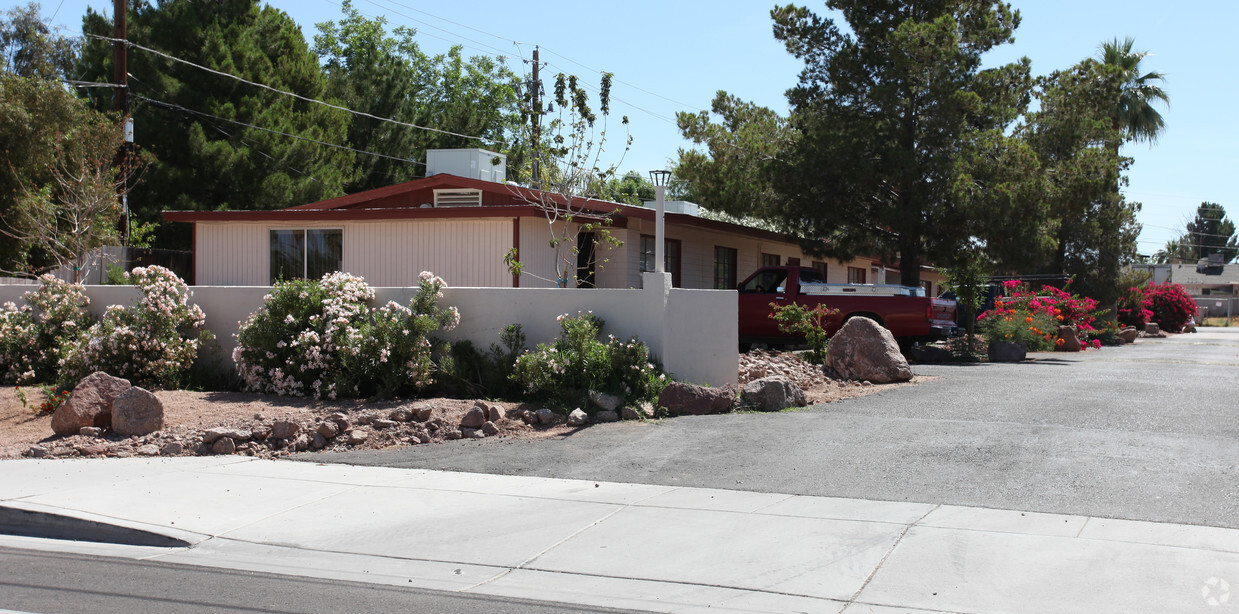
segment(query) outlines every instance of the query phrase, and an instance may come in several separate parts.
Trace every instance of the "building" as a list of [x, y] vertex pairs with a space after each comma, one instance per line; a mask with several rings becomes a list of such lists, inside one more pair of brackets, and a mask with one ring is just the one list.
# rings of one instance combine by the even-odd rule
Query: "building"
[[[338, 269], [363, 277], [371, 286], [406, 286], [415, 284], [420, 271], [433, 271], [455, 287], [556, 287], [556, 257], [567, 255], [581, 285], [608, 288], [641, 287], [641, 272], [654, 270], [654, 209], [598, 200], [573, 201], [573, 221], [548, 219], [547, 210], [566, 206], [562, 196], [489, 179], [503, 176], [503, 155], [481, 150], [442, 150], [429, 153], [427, 178], [276, 211], [167, 211], [165, 221], [192, 223], [195, 283], [207, 286], [260, 286], [291, 278], [315, 278]], [[798, 244], [775, 232], [701, 217], [693, 203], [673, 201], [666, 204], [664, 257], [675, 287], [731, 289], [761, 265], [801, 265], [821, 270], [832, 283], [898, 283], [899, 273], [868, 257], [848, 262], [812, 258], [804, 253]], [[552, 237], [609, 216], [605, 231], [619, 241], [617, 246], [603, 240], [599, 232], [576, 232], [576, 253], [551, 247]], [[926, 266], [921, 275], [931, 294], [941, 291], [937, 274]], [[510, 254], [524, 267], [521, 275], [513, 275], [504, 260]]]

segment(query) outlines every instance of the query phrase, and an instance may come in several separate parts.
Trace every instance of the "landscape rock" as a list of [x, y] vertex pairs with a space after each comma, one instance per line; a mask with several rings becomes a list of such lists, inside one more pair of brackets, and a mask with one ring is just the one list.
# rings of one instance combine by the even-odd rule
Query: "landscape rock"
[[827, 348], [826, 364], [845, 379], [866, 380], [875, 383], [885, 383], [909, 381], [913, 376], [906, 359], [900, 352], [898, 345], [891, 332], [867, 317], [855, 317], [846, 321], [837, 333], [831, 338]]
[[542, 408], [535, 412], [537, 417], [538, 423], [548, 425], [555, 424], [558, 420], [557, 414], [548, 408]]
[[466, 412], [460, 423], [461, 428], [479, 428], [483, 423], [487, 421], [487, 410], [482, 407], [475, 405]]
[[235, 453], [236, 449], [235, 441], [228, 437], [222, 437], [214, 442], [210, 449], [214, 454], [227, 455]]
[[522, 410], [521, 414], [521, 418], [525, 423], [530, 424], [536, 424], [538, 419], [536, 413], [530, 410]]
[[926, 345], [916, 345], [911, 348], [909, 353], [912, 359], [920, 363], [931, 363], [952, 362], [954, 357], [951, 351], [942, 347]]
[[729, 385], [719, 388], [710, 388], [679, 382], [672, 382], [664, 388], [657, 401], [659, 405], [665, 407], [675, 415], [703, 415], [729, 412], [735, 399], [735, 389]]
[[1144, 333], [1149, 336], [1157, 336], [1161, 335], [1161, 330], [1159, 325], [1155, 322], [1146, 322]]
[[604, 411], [615, 411], [622, 405], [622, 400], [618, 396], [603, 392], [594, 391], [590, 391], [589, 396], [590, 400], [595, 406]]
[[1122, 343], [1129, 344], [1134, 343], [1134, 342], [1138, 336], [1138, 330], [1134, 327], [1128, 327], [1121, 330], [1117, 334], [1117, 336]]
[[499, 434], [499, 430], [493, 421], [486, 421], [481, 427], [481, 431], [487, 436], [494, 436]]
[[618, 412], [611, 410], [600, 410], [594, 415], [594, 420], [599, 423], [605, 423], [616, 422], [619, 420], [619, 416]]
[[367, 441], [370, 435], [369, 431], [362, 429], [353, 429], [347, 433], [347, 443], [350, 445], [358, 445]]
[[132, 386], [128, 380], [114, 377], [102, 372], [94, 372], [78, 382], [70, 396], [53, 414], [50, 425], [57, 435], [67, 436], [79, 433], [82, 427], [92, 426], [104, 429], [111, 427], [111, 416], [113, 400]]
[[370, 424], [373, 428], [381, 430], [386, 429], [391, 429], [397, 427], [399, 423], [395, 421], [386, 419], [374, 419]]
[[420, 422], [425, 422], [431, 419], [434, 411], [432, 407], [422, 407], [417, 410], [416, 415], [416, 419]]
[[295, 437], [300, 432], [301, 426], [295, 422], [283, 420], [273, 422], [271, 426], [271, 432], [270, 436], [279, 439], [290, 439]]
[[99, 437], [102, 433], [102, 429], [98, 427], [90, 426], [80, 428], [78, 434], [83, 436], [94, 437]]
[[34, 458], [45, 458], [48, 454], [48, 450], [41, 446], [35, 445], [31, 445], [27, 451], [27, 456]]
[[222, 437], [229, 437], [236, 441], [249, 441], [252, 437], [252, 432], [244, 429], [224, 427], [214, 427], [203, 432], [202, 439], [203, 443], [211, 444]]
[[481, 439], [486, 437], [486, 433], [481, 429], [462, 429], [462, 434], [465, 438], [476, 439]]
[[336, 437], [339, 433], [339, 427], [334, 421], [325, 421], [320, 423], [319, 423], [316, 429], [316, 433], [325, 438], [330, 439]]
[[163, 456], [178, 456], [184, 453], [184, 447], [182, 443], [174, 441], [164, 444], [159, 453]]
[[320, 433], [318, 432], [314, 432], [310, 444], [312, 450], [322, 450], [330, 441]]
[[588, 422], [588, 414], [579, 408], [575, 408], [568, 416], [567, 421], [568, 426], [582, 426]]
[[638, 420], [642, 419], [642, 416], [638, 409], [628, 406], [623, 406], [620, 411], [620, 416], [622, 420]]
[[136, 451], [139, 456], [156, 456], [160, 454], [160, 448], [153, 444], [144, 444], [146, 445], [139, 446]]
[[408, 422], [413, 419], [414, 415], [408, 408], [401, 407], [391, 411], [388, 416], [388, 419], [398, 422]]
[[117, 434], [123, 436], [142, 436], [162, 430], [164, 421], [164, 409], [161, 401], [152, 393], [142, 388], [134, 386], [126, 390], [115, 398], [112, 404], [111, 429]]
[[110, 448], [105, 445], [93, 444], [95, 445], [87, 445], [76, 448], [79, 453], [84, 456], [101, 456], [107, 454]]
[[309, 436], [304, 433], [299, 433], [291, 444], [298, 451], [304, 451], [309, 448], [311, 440]]
[[744, 385], [741, 389], [741, 397], [745, 406], [761, 411], [777, 411], [789, 407], [802, 407], [808, 404], [804, 391], [789, 378], [779, 375], [775, 375], [756, 380]]
[[462, 435], [461, 431], [457, 429], [453, 428], [448, 428], [450, 429], [445, 429], [443, 435], [445, 440], [457, 440], [461, 439]]
[[1078, 332], [1075, 326], [1064, 325], [1057, 328], [1055, 344], [1058, 351], [1073, 352], [1078, 352], [1082, 349], [1082, 345], [1078, 335]]
[[498, 404], [491, 404], [488, 408], [488, 413], [487, 417], [489, 422], [498, 422], [504, 418], [504, 408]]

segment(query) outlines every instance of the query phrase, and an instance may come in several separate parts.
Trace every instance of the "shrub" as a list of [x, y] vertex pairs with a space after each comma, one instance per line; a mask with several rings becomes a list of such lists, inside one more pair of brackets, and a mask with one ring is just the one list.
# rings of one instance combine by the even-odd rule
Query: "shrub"
[[565, 314], [556, 317], [561, 327], [561, 335], [552, 344], [538, 344], [537, 349], [517, 357], [512, 378], [523, 386], [527, 394], [537, 398], [556, 400], [568, 404], [582, 402], [590, 390], [619, 394], [630, 401], [656, 399], [666, 382], [665, 374], [651, 357], [647, 346], [634, 337], [625, 342], [611, 335], [605, 343], [598, 339], [605, 322], [591, 313], [578, 313], [575, 317]]
[[1130, 326], [1143, 330], [1145, 326], [1153, 317], [1153, 313], [1150, 309], [1153, 300], [1146, 294], [1145, 287], [1130, 287], [1121, 294], [1117, 306], [1118, 322], [1125, 326]]
[[19, 308], [12, 301], [0, 307], [0, 381], [6, 384], [27, 384], [39, 382], [52, 382], [59, 368], [58, 362], [63, 346], [73, 344], [79, 336], [91, 323], [91, 317], [85, 310], [89, 302], [81, 287], [58, 279], [49, 274], [39, 277], [41, 284], [38, 290], [22, 295], [26, 304]]
[[431, 383], [433, 371], [431, 336], [441, 328], [449, 330], [460, 322], [456, 308], [440, 309], [436, 304], [446, 283], [428, 271], [420, 274], [418, 289], [407, 307], [393, 301], [372, 311], [366, 304], [374, 298], [374, 291], [362, 278], [336, 271], [317, 281], [292, 281], [279, 283], [264, 299], [264, 305], [241, 324], [233, 358], [246, 389], [273, 394], [335, 399], [339, 396], [388, 396], [422, 389]]
[[186, 284], [174, 272], [162, 267], [135, 268], [126, 278], [137, 288], [142, 298], [132, 309], [117, 305], [109, 306], [101, 319], [84, 332], [74, 343], [63, 346], [60, 382], [69, 387], [90, 372], [102, 370], [114, 376], [128, 379], [135, 385], [156, 388], [172, 388], [182, 384], [196, 357], [200, 340], [212, 338], [204, 329], [205, 315], [199, 307], [187, 304], [191, 294]]
[[1054, 348], [1054, 339], [1059, 325], [1072, 325], [1077, 327], [1078, 336], [1084, 346], [1088, 347], [1088, 338], [1096, 334], [1095, 324], [1099, 313], [1096, 300], [1076, 295], [1065, 290], [1046, 285], [1034, 293], [1024, 283], [1017, 280], [1009, 280], [1002, 283], [1006, 296], [995, 299], [995, 308], [980, 315], [977, 324], [988, 341], [1009, 341], [1025, 343], [1030, 351], [1042, 351]]
[[1148, 285], [1144, 290], [1144, 294], [1148, 300], [1148, 306], [1152, 313], [1150, 319], [1158, 324], [1161, 329], [1173, 332], [1180, 331], [1196, 313], [1196, 306], [1194, 301], [1182, 285], [1166, 282], [1165, 283]]
[[838, 313], [839, 309], [829, 309], [820, 304], [809, 310], [796, 303], [781, 305], [771, 302], [772, 311], [769, 317], [777, 322], [778, 328], [783, 333], [804, 336], [810, 349], [808, 361], [814, 364], [824, 364], [829, 337], [826, 332], [827, 320]]
[[494, 398], [518, 398], [522, 392], [520, 385], [512, 379], [517, 358], [526, 351], [526, 337], [520, 324], [508, 324], [500, 333], [500, 344], [491, 344], [485, 353], [481, 352], [468, 340], [453, 343], [448, 351], [440, 359], [441, 374], [447, 377], [438, 378], [438, 389], [447, 395], [487, 396]]

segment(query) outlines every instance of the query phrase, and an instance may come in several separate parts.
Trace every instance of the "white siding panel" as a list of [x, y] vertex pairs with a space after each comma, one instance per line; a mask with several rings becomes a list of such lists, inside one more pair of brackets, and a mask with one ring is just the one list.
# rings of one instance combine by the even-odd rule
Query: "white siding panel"
[[556, 287], [556, 254], [549, 244], [551, 237], [550, 227], [544, 218], [520, 218], [520, 259], [525, 268], [520, 280], [520, 288], [547, 288]]
[[196, 226], [195, 281], [197, 285], [212, 286], [251, 286], [268, 284], [269, 254], [267, 230], [264, 224], [226, 223], [210, 223], [198, 222]]
[[502, 259], [512, 244], [512, 220], [465, 219], [461, 220], [412, 220], [354, 223], [345, 225], [343, 266], [347, 271], [363, 277], [373, 286], [415, 286], [420, 271], [430, 271], [445, 279], [449, 285], [459, 287], [503, 287], [511, 285], [511, 278]]

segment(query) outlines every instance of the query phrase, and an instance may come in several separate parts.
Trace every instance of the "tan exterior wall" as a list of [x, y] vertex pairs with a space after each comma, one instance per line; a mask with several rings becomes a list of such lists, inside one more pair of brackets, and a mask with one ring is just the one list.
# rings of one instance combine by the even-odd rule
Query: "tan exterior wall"
[[505, 219], [437, 220], [404, 220], [375, 222], [317, 223], [294, 225], [265, 222], [197, 223], [195, 265], [197, 286], [255, 286], [269, 284], [269, 231], [275, 229], [310, 228], [343, 228], [342, 269], [376, 286], [401, 286], [414, 284], [420, 271], [432, 271], [446, 280], [450, 286], [498, 287], [511, 286], [511, 276], [503, 262], [504, 256], [513, 243], [513, 221]]

